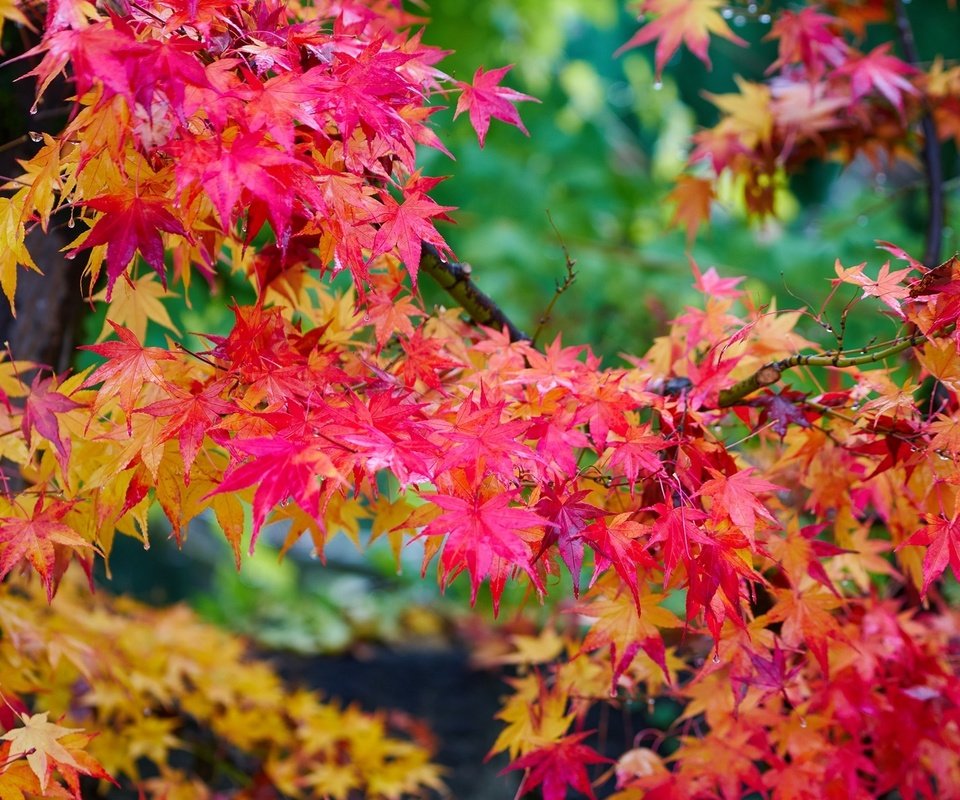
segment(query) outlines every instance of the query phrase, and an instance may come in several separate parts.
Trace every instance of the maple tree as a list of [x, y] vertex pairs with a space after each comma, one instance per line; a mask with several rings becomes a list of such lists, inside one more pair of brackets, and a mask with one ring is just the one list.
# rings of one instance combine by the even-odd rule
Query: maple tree
[[[4, 185], [0, 284], [15, 314], [18, 268], [38, 269], [25, 237], [65, 213], [76, 232], [66, 256], [82, 260], [88, 297], [107, 308], [95, 366], [69, 375], [8, 353], [0, 365], [4, 493], [0, 497], [0, 796], [80, 796], [81, 780], [129, 781], [150, 797], [212, 796], [211, 789], [170, 763], [191, 736], [208, 736], [243, 796], [398, 797], [440, 786], [423, 743], [394, 736], [383, 720], [285, 690], [268, 668], [243, 661], [241, 644], [177, 610], [163, 612], [85, 595], [79, 577], [111, 553], [116, 532], [148, 541], [149, 511], [159, 507], [179, 543], [200, 515], [216, 518], [239, 563], [269, 520], [289, 525], [285, 550], [306, 534], [320, 555], [328, 538], [359, 518], [396, 547], [417, 539], [443, 587], [465, 572], [474, 598], [486, 582], [496, 610], [509, 581], [546, 596], [570, 574], [569, 619], [532, 638], [517, 637], [495, 659], [518, 669], [498, 716], [506, 725], [493, 747], [547, 800], [606, 787], [618, 798], [960, 797], [960, 618], [946, 598], [944, 574], [960, 569], [958, 470], [960, 260], [939, 261], [944, 221], [940, 140], [960, 140], [960, 66], [919, 66], [902, 4], [836, 2], [777, 12], [769, 31], [779, 53], [763, 83], [738, 79], [736, 93], [710, 95], [721, 121], [695, 136], [688, 170], [672, 195], [691, 240], [709, 215], [718, 182], [735, 176], [752, 215], [773, 214], [778, 186], [814, 159], [922, 159], [928, 180], [930, 225], [922, 258], [881, 242], [901, 268], [834, 265], [831, 296], [818, 311], [757, 308], [737, 279], [693, 266], [702, 304], [685, 309], [647, 352], [610, 368], [582, 344], [536, 346], [478, 286], [435, 226], [453, 211], [430, 197], [439, 180], [417, 170], [417, 147], [446, 149], [429, 118], [453, 96], [483, 144], [493, 118], [524, 129], [516, 103], [534, 99], [507, 86], [509, 67], [479, 68], [469, 84], [442, 72], [443, 51], [422, 41], [423, 19], [392, 0], [87, 2], [52, 0], [30, 71], [42, 98], [65, 72], [75, 96], [70, 117]], [[256, 298], [234, 305], [231, 331], [206, 333], [207, 350], [145, 345], [148, 331], [175, 330], [163, 306], [164, 292], [227, 272], [242, 277]], [[658, 74], [682, 46], [707, 64], [711, 35], [739, 45], [716, 0], [644, 0], [644, 21], [624, 49], [652, 44]], [[670, 742], [605, 756], [586, 721], [592, 707], [662, 697], [682, 705]], [[849, 286], [896, 326], [888, 339], [845, 342], [847, 311], [829, 303]], [[417, 291], [433, 279], [466, 311], [427, 308]], [[860, 49], [866, 25], [892, 25], [898, 41]], [[794, 330], [804, 314], [837, 339], [824, 347]], [[15, 24], [29, 21], [15, 3], [0, 9]], [[329, 279], [348, 273], [352, 287], [335, 291]]]

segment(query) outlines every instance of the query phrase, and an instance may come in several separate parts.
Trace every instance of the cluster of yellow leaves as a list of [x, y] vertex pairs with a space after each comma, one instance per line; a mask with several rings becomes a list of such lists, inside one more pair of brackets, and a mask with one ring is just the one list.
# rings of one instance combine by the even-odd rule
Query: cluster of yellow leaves
[[[235, 779], [252, 797], [256, 786], [271, 785], [289, 796], [336, 798], [399, 798], [442, 786], [425, 746], [391, 735], [384, 718], [324, 702], [313, 692], [287, 689], [268, 665], [249, 659], [244, 642], [202, 622], [184, 607], [158, 611], [127, 600], [112, 600], [65, 582], [51, 608], [28, 586], [7, 582], [0, 597], [0, 691], [6, 697], [27, 700], [38, 712], [0, 736], [0, 797], [19, 800], [24, 793], [55, 797], [80, 796], [49, 780], [52, 760], [67, 786], [76, 786], [76, 773], [133, 782], [152, 798], [213, 798], [209, 788], [169, 764], [190, 755], [194, 763]], [[74, 729], [82, 727], [102, 732], [93, 738]]]

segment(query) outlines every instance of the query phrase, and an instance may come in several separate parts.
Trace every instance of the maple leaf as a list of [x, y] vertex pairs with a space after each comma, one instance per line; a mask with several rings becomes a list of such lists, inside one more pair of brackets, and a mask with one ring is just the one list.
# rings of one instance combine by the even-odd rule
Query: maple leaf
[[219, 381], [206, 386], [196, 385], [188, 392], [174, 385], [169, 386], [169, 391], [173, 395], [170, 399], [157, 401], [137, 411], [157, 417], [170, 417], [161, 431], [157, 441], [162, 442], [178, 436], [185, 469], [184, 480], [189, 483], [192, 466], [203, 438], [222, 416], [235, 411], [235, 405], [220, 398], [227, 381]]
[[667, 447], [667, 442], [660, 436], [647, 433], [645, 428], [631, 425], [621, 434], [612, 434], [607, 443], [612, 452], [609, 461], [610, 470], [618, 469], [614, 474], [621, 474], [628, 479], [633, 487], [641, 473], [651, 476], [663, 473], [663, 465], [657, 453]]
[[56, 384], [54, 375], [43, 380], [39, 371], [33, 380], [30, 393], [26, 400], [21, 425], [22, 432], [28, 446], [31, 447], [31, 430], [34, 430], [54, 445], [62, 473], [66, 475], [71, 449], [71, 437], [62, 438], [57, 415], [83, 406], [55, 390]]
[[673, 571], [681, 561], [687, 562], [694, 558], [690, 543], [715, 544], [710, 538], [700, 531], [696, 523], [707, 518], [707, 514], [698, 509], [682, 506], [675, 506], [659, 503], [645, 510], [653, 512], [655, 516], [651, 530], [651, 535], [646, 545], [648, 549], [657, 544], [661, 544], [664, 570], [664, 583], [668, 584]]
[[960, 514], [955, 514], [949, 519], [943, 514], [937, 515], [925, 515], [926, 526], [919, 529], [897, 547], [898, 552], [902, 547], [914, 545], [926, 545], [927, 549], [923, 562], [923, 579], [922, 594], [926, 595], [931, 584], [941, 576], [949, 563], [955, 575], [960, 579], [960, 520]]
[[708, 268], [706, 272], [702, 272], [696, 262], [691, 257], [690, 262], [695, 279], [694, 288], [706, 296], [717, 298], [723, 297], [738, 298], [743, 294], [742, 290], [737, 288], [744, 278], [740, 277], [721, 278], [715, 267]]
[[399, 203], [389, 195], [384, 196], [384, 209], [377, 217], [380, 226], [373, 241], [371, 259], [396, 248], [399, 255], [411, 277], [411, 281], [416, 284], [423, 242], [434, 245], [443, 253], [450, 253], [449, 247], [430, 221], [433, 217], [449, 220], [446, 215], [453, 207], [439, 205], [424, 194], [416, 192]]
[[744, 47], [747, 43], [732, 32], [717, 9], [723, 5], [722, 0], [644, 0], [640, 8], [642, 14], [657, 14], [657, 18], [641, 27], [633, 37], [616, 51], [616, 55], [656, 40], [655, 62], [657, 78], [661, 76], [663, 68], [677, 50], [683, 44], [709, 68], [711, 64], [707, 51], [711, 33]]
[[30, 518], [16, 517], [0, 517], [0, 581], [23, 561], [29, 562], [39, 576], [46, 592], [48, 601], [52, 601], [58, 579], [56, 568], [56, 545], [72, 548], [92, 548], [92, 545], [60, 520], [74, 507], [72, 503], [55, 502], [44, 508], [42, 497], [33, 509]]
[[503, 420], [504, 402], [493, 404], [483, 397], [479, 403], [471, 399], [460, 405], [456, 418], [452, 423], [439, 426], [444, 438], [453, 444], [446, 450], [439, 468], [444, 471], [459, 466], [478, 469], [482, 463], [489, 469], [501, 474], [510, 474], [516, 466], [530, 463], [534, 457], [529, 448], [523, 443], [524, 435], [529, 426], [527, 422], [520, 420]]
[[[791, 702], [786, 692], [787, 684], [795, 678], [802, 670], [802, 662], [788, 669], [786, 656], [779, 644], [779, 639], [774, 639], [774, 646], [770, 658], [766, 658], [762, 655], [749, 650], [750, 670], [745, 673], [732, 672], [731, 678], [734, 682], [742, 685], [745, 694], [747, 685], [762, 689], [764, 698], [771, 694], [780, 694], [787, 703]], [[738, 702], [742, 698], [738, 692]]]
[[100, 195], [84, 202], [85, 206], [102, 213], [75, 252], [99, 245], [107, 245], [106, 265], [108, 281], [106, 299], [110, 300], [114, 283], [123, 274], [138, 251], [159, 276], [166, 287], [166, 276], [164, 262], [164, 249], [161, 231], [188, 237], [187, 232], [180, 221], [169, 212], [169, 202], [166, 198], [134, 194], [120, 195]]
[[544, 490], [544, 494], [535, 507], [535, 511], [553, 524], [544, 537], [538, 557], [550, 546], [556, 542], [562, 558], [572, 577], [575, 596], [579, 596], [584, 544], [582, 533], [587, 526], [587, 520], [595, 518], [605, 513], [602, 509], [582, 501], [591, 493], [585, 490], [575, 491], [563, 495], [559, 489], [552, 484]]
[[836, 618], [831, 611], [844, 604], [844, 600], [816, 586], [804, 592], [793, 589], [772, 589], [776, 603], [764, 619], [773, 622], [783, 622], [781, 635], [785, 643], [792, 648], [799, 648], [805, 645], [815, 657], [825, 676], [829, 672], [828, 649], [828, 639], [842, 641], [846, 638]]
[[458, 87], [462, 90], [455, 112], [454, 118], [467, 111], [481, 148], [483, 148], [491, 117], [515, 126], [525, 134], [529, 135], [514, 104], [523, 101], [540, 102], [536, 98], [499, 85], [507, 73], [512, 69], [512, 65], [484, 72], [483, 68], [478, 68], [474, 76], [472, 84], [458, 82]]
[[638, 653], [642, 650], [661, 668], [668, 683], [671, 679], [666, 660], [664, 644], [660, 628], [679, 628], [683, 624], [672, 612], [660, 605], [666, 595], [656, 593], [644, 592], [637, 601], [621, 591], [613, 590], [601, 580], [591, 591], [596, 595], [577, 609], [584, 615], [595, 619], [583, 641], [582, 648], [584, 652], [591, 652], [604, 647], [609, 647], [612, 670], [611, 692], [615, 692], [620, 677], [628, 669]]
[[23, 725], [0, 735], [0, 739], [11, 742], [11, 756], [23, 756], [38, 779], [42, 790], [46, 790], [52, 770], [62, 764], [76, 769], [80, 766], [58, 740], [78, 730], [64, 727], [51, 723], [47, 720], [49, 711], [33, 715], [22, 713], [20, 717]]
[[768, 390], [762, 395], [753, 399], [750, 403], [761, 408], [760, 425], [771, 422], [771, 429], [783, 439], [786, 435], [790, 425], [795, 424], [803, 428], [810, 427], [811, 422], [807, 417], [801, 403], [807, 398], [803, 393], [783, 388], [777, 394]]
[[890, 54], [891, 44], [885, 43], [873, 49], [870, 53], [847, 60], [836, 69], [836, 74], [849, 77], [854, 102], [874, 91], [879, 92], [902, 115], [904, 115], [906, 96], [919, 96], [919, 90], [906, 78], [916, 76], [919, 72], [912, 66]]
[[15, 314], [14, 302], [17, 283], [17, 265], [24, 265], [38, 272], [39, 270], [25, 246], [26, 231], [25, 226], [27, 190], [23, 189], [12, 198], [0, 197], [0, 285], [10, 304], [11, 312]]
[[848, 268], [843, 268], [838, 259], [835, 264], [835, 270], [837, 277], [833, 282], [834, 286], [840, 282], [853, 284], [863, 287], [863, 297], [875, 297], [879, 299], [895, 312], [902, 320], [905, 316], [899, 301], [910, 297], [910, 289], [903, 284], [904, 279], [914, 270], [910, 267], [890, 272], [890, 262], [886, 262], [881, 266], [876, 281], [863, 274], [865, 263]]
[[520, 769], [528, 770], [518, 790], [518, 796], [541, 785], [543, 800], [562, 800], [566, 798], [568, 786], [590, 797], [595, 798], [591, 783], [586, 771], [586, 765], [612, 763], [611, 759], [601, 756], [592, 748], [581, 742], [594, 731], [585, 731], [564, 737], [550, 744], [530, 752], [514, 760], [503, 772]]
[[838, 32], [842, 27], [842, 22], [829, 14], [825, 14], [815, 7], [808, 7], [795, 12], [788, 9], [783, 12], [772, 26], [770, 32], [765, 38], [779, 40], [777, 60], [767, 68], [768, 73], [796, 64], [802, 64], [813, 80], [819, 79], [827, 70], [840, 66], [848, 57], [849, 47]]
[[772, 514], [757, 498], [757, 494], [781, 490], [782, 487], [751, 475], [754, 470], [749, 468], [731, 475], [724, 475], [714, 472], [715, 477], [705, 482], [701, 487], [699, 493], [702, 497], [710, 497], [713, 501], [711, 515], [714, 519], [725, 516], [744, 534], [751, 546], [755, 546], [755, 535], [756, 523], [760, 518], [777, 526], [777, 520]]
[[[180, 333], [174, 324], [161, 300], [165, 298], [174, 298], [178, 296], [166, 290], [156, 279], [155, 272], [147, 272], [133, 280], [122, 280], [114, 285], [109, 308], [101, 330], [97, 337], [98, 342], [106, 339], [112, 329], [110, 320], [129, 329], [139, 341], [144, 341], [147, 334], [148, 321], [166, 328], [176, 334]], [[106, 300], [106, 289], [92, 296], [94, 300]]]
[[300, 507], [315, 519], [319, 518], [323, 485], [329, 481], [334, 487], [344, 481], [330, 458], [318, 445], [300, 440], [258, 437], [247, 439], [235, 439], [225, 442], [225, 446], [237, 453], [255, 456], [250, 461], [234, 466], [224, 475], [223, 482], [206, 497], [239, 490], [256, 484], [257, 488], [253, 500], [253, 531], [249, 551], [253, 554], [259, 533], [268, 513], [275, 505], [285, 503], [291, 496]]
[[581, 535], [583, 540], [593, 548], [597, 554], [594, 580], [610, 563], [628, 587], [639, 609], [640, 593], [638, 567], [643, 566], [652, 567], [655, 563], [646, 552], [647, 547], [641, 539], [649, 530], [646, 526], [629, 518], [633, 515], [628, 512], [609, 519], [600, 518], [584, 529]]
[[[291, 220], [296, 200], [319, 207], [323, 201], [314, 184], [309, 179], [310, 165], [299, 157], [279, 150], [263, 138], [263, 131], [240, 134], [228, 144], [205, 140], [184, 143], [177, 165], [177, 179], [180, 190], [185, 190], [199, 182], [215, 206], [223, 231], [228, 231], [233, 223], [242, 199], [255, 205], [260, 224], [265, 220], [258, 212], [265, 210], [274, 228], [278, 241], [283, 242], [289, 237]], [[258, 225], [251, 222], [246, 231], [248, 241], [257, 233]]]
[[[540, 592], [545, 591], [540, 577], [532, 565], [532, 548], [518, 533], [550, 525], [549, 521], [529, 509], [510, 506], [518, 493], [504, 491], [487, 495], [466, 486], [457, 487], [458, 494], [436, 494], [424, 496], [433, 504], [443, 509], [443, 513], [431, 522], [423, 531], [423, 536], [446, 536], [440, 563], [442, 583], [446, 585], [465, 568], [469, 571], [471, 586], [471, 602], [475, 602], [480, 583], [488, 576], [502, 570], [504, 565], [523, 569]], [[495, 610], [498, 606], [501, 587], [492, 582], [491, 587]]]
[[153, 347], [143, 347], [131, 331], [111, 321], [110, 325], [121, 339], [94, 345], [86, 345], [79, 348], [94, 352], [109, 360], [87, 377], [81, 387], [86, 388], [102, 382], [93, 406], [94, 413], [113, 397], [119, 396], [119, 405], [126, 415], [128, 435], [131, 430], [131, 417], [134, 407], [144, 383], [149, 382], [161, 385], [166, 382], [158, 362], [176, 360], [175, 356], [167, 350]]
[[685, 229], [688, 248], [694, 240], [701, 224], [710, 220], [711, 201], [716, 197], [712, 180], [687, 175], [683, 175], [676, 179], [676, 185], [667, 196], [667, 200], [677, 205], [669, 223], [674, 226], [682, 225]]

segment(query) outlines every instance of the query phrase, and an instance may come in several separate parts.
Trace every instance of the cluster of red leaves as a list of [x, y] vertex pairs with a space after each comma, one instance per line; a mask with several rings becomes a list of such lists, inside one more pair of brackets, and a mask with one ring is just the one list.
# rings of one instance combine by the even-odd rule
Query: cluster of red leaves
[[[47, 138], [9, 201], [21, 218], [13, 240], [67, 202], [82, 209], [93, 280], [105, 260], [110, 341], [88, 347], [106, 360], [94, 370], [64, 379], [20, 380], [27, 365], [0, 364], [3, 428], [22, 434], [0, 439], [0, 455], [21, 466], [31, 489], [0, 501], [0, 578], [19, 568], [37, 572], [49, 596], [73, 557], [88, 567], [93, 552], [108, 556], [116, 531], [146, 538], [149, 508], [159, 504], [180, 541], [190, 521], [206, 511], [216, 517], [240, 559], [245, 500], [252, 506], [251, 549], [268, 521], [288, 524], [287, 548], [308, 533], [318, 553], [337, 531], [389, 537], [396, 547], [413, 538], [424, 546], [424, 572], [437, 557], [441, 586], [466, 573], [475, 596], [486, 581], [496, 606], [511, 579], [545, 595], [558, 573], [570, 573], [581, 623], [550, 673], [522, 675], [500, 715], [509, 726], [498, 744], [548, 800], [561, 800], [568, 787], [593, 794], [586, 766], [601, 762], [582, 727], [591, 704], [665, 691], [686, 704], [684, 718], [710, 732], [682, 740], [669, 773], [655, 754], [636, 756], [619, 770], [626, 798], [648, 790], [666, 797], [869, 797], [895, 788], [904, 796], [955, 796], [959, 692], [950, 659], [953, 622], [899, 614], [896, 601], [872, 599], [880, 582], [891, 595], [918, 585], [939, 606], [938, 579], [949, 564], [960, 568], [958, 285], [956, 260], [930, 271], [891, 246], [910, 266], [870, 279], [861, 267], [837, 268], [836, 285], [851, 283], [885, 303], [907, 327], [883, 343], [823, 354], [792, 330], [801, 314], [752, 309], [737, 280], [696, 272], [703, 307], [687, 309], [647, 353], [624, 367], [604, 368], [588, 348], [511, 342], [505, 333], [467, 327], [456, 311], [429, 313], [405, 282], [416, 277], [423, 241], [446, 250], [432, 222], [449, 211], [428, 198], [435, 181], [414, 171], [415, 146], [441, 146], [428, 125], [430, 97], [453, 87], [397, 2], [380, 0], [278, 5], [263, 2], [180, 4], [159, 1], [110, 15], [65, 0], [52, 5], [36, 74], [42, 85], [69, 64], [80, 107], [60, 139]], [[858, 57], [826, 13], [808, 10], [779, 17], [780, 77], [846, 92], [843, 112], [864, 122], [819, 129], [856, 150], [888, 146], [876, 120], [905, 125], [919, 91], [884, 50]], [[235, 324], [202, 354], [143, 345], [147, 319], [170, 328], [151, 270], [140, 272], [135, 253], [164, 280], [168, 252], [185, 284], [194, 265], [210, 273], [221, 259], [248, 276], [259, 300], [234, 308]], [[807, 133], [785, 138], [755, 102], [746, 116], [700, 138], [698, 148], [721, 166], [762, 163], [767, 174], [804, 150]], [[647, 4], [658, 17], [633, 43], [660, 36], [662, 63], [682, 39], [704, 53], [706, 31], [726, 32], [713, 0], [670, 2]], [[492, 117], [520, 125], [502, 69], [479, 73], [459, 98], [482, 140]], [[918, 381], [932, 376], [945, 387], [946, 401], [931, 411], [916, 400], [916, 384], [896, 385], [883, 359], [913, 347], [919, 354]], [[763, 388], [800, 364], [831, 367], [835, 379], [815, 396]], [[333, 295], [321, 278], [346, 268], [352, 273], [358, 294]], [[904, 714], [917, 721], [912, 762], [897, 760]], [[563, 643], [542, 650], [511, 663], [553, 663]], [[268, 222], [277, 242], [257, 249], [255, 237]], [[667, 598], [684, 606], [683, 622], [663, 606]], [[757, 100], [772, 87], [743, 86]], [[32, 264], [15, 248], [5, 257]]]
[[[512, 103], [533, 98], [499, 85], [509, 68], [477, 73], [473, 84], [455, 81], [435, 66], [445, 52], [423, 43], [410, 27], [420, 21], [390, 0], [285, 4], [273, 2], [129, 4], [124, 15], [101, 13], [78, 0], [52, 0], [42, 42], [28, 54], [43, 56], [32, 72], [43, 91], [57, 74], [69, 67], [81, 108], [56, 146], [56, 159], [62, 166], [64, 144], [71, 142], [76, 184], [53, 180], [61, 204], [71, 201], [91, 227], [76, 242], [78, 249], [98, 248], [90, 270], [94, 282], [105, 259], [108, 301], [115, 284], [137, 253], [165, 280], [165, 245], [181, 272], [195, 266], [211, 275], [228, 237], [249, 245], [267, 222], [278, 244], [275, 267], [281, 269], [307, 248], [322, 254], [319, 263], [333, 272], [349, 269], [363, 291], [368, 261], [390, 251], [399, 254], [415, 284], [422, 241], [449, 252], [432, 222], [447, 212], [427, 195], [437, 182], [414, 171], [418, 143], [447, 151], [427, 122], [441, 106], [429, 104], [434, 97], [460, 91], [457, 113], [468, 111], [482, 145], [492, 117], [524, 128]], [[23, 190], [23, 201], [35, 205], [45, 226], [54, 204], [40, 205]]]
[[[787, 174], [797, 172], [814, 159], [832, 158], [847, 164], [862, 154], [879, 168], [902, 158], [913, 162], [916, 149], [916, 122], [922, 113], [932, 113], [938, 138], [960, 140], [960, 66], [946, 67], [940, 58], [927, 73], [897, 57], [888, 42], [863, 52], [856, 44], [864, 39], [866, 23], [893, 25], [893, 4], [832, 3], [829, 10], [813, 5], [777, 14], [765, 39], [777, 42], [778, 58], [768, 67], [764, 83], [738, 79], [738, 92], [707, 96], [722, 113], [718, 124], [695, 135], [690, 160], [691, 174], [683, 177], [672, 195], [678, 205], [677, 218], [692, 236], [707, 218], [716, 180], [726, 172], [741, 181], [746, 208], [752, 215], [765, 216], [775, 213], [775, 197]], [[651, 0], [642, 4], [642, 11], [658, 16], [643, 26], [624, 49], [655, 41], [658, 72], [682, 43], [709, 66], [707, 51], [710, 33], [742, 45], [746, 43], [734, 35], [719, 12], [720, 0]]]

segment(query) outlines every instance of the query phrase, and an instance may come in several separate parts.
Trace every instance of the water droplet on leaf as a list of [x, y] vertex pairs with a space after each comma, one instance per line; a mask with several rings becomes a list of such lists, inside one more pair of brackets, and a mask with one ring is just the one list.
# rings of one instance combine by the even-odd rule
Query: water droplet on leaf
[[719, 664], [721, 660], [718, 652], [716, 652], [713, 657], [712, 660], [714, 664]]
[[802, 729], [807, 727], [807, 721], [805, 717], [801, 717], [799, 721], [799, 725]]
[[653, 85], [653, 90], [658, 91], [662, 90], [663, 86], [663, 85], [662, 81], [656, 81]]
[[38, 143], [42, 141], [43, 137], [42, 133], [34, 131], [30, 131], [28, 134], [30, 139], [34, 142]]

